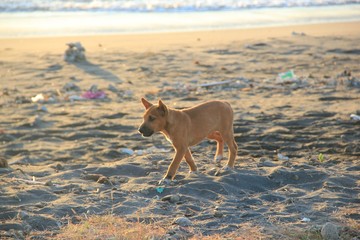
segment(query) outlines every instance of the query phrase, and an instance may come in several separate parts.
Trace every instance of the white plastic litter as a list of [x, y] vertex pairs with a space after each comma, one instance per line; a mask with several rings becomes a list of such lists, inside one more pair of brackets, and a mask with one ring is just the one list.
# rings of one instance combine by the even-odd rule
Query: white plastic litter
[[278, 160], [286, 161], [290, 160], [288, 159], [290, 158], [282, 154], [279, 153], [277, 154]]
[[125, 148], [120, 149], [120, 152], [123, 153], [130, 155], [133, 155], [134, 153], [135, 152], [131, 149]]
[[301, 222], [309, 222], [312, 220], [309, 218], [305, 217], [301, 219]]
[[351, 119], [356, 121], [360, 121], [360, 116], [355, 114], [351, 114], [350, 117]]
[[38, 94], [34, 97], [31, 98], [32, 102], [36, 103], [37, 102], [44, 102], [45, 98], [43, 94], [41, 93], [39, 94]]

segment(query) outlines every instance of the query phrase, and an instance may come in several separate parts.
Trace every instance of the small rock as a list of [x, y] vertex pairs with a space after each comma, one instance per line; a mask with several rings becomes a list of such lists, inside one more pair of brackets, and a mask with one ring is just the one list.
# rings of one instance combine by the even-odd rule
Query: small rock
[[45, 106], [41, 106], [38, 110], [39, 112], [43, 112], [47, 113], [48, 111], [47, 107]]
[[278, 165], [269, 160], [265, 160], [265, 161], [259, 163], [258, 166], [261, 167], [274, 167]]
[[56, 170], [61, 171], [59, 170], [64, 170], [64, 168], [59, 162], [55, 167]]
[[323, 226], [321, 230], [321, 234], [324, 240], [339, 240], [339, 232], [338, 227], [334, 224], [328, 222]]
[[178, 195], [169, 195], [164, 197], [160, 200], [165, 201], [169, 201], [171, 203], [176, 203], [180, 201], [181, 197]]
[[214, 213], [214, 217], [219, 218], [223, 217], [223, 213], [221, 211], [217, 210], [215, 210]]
[[179, 225], [183, 227], [189, 226], [192, 226], [192, 222], [186, 217], [180, 217], [176, 219], [174, 219], [176, 220], [172, 223], [175, 224]]

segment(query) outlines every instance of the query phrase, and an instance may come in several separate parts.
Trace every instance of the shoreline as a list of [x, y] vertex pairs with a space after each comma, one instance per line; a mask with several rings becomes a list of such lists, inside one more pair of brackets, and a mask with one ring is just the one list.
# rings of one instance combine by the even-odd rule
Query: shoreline
[[[36, 52], [63, 53], [65, 48], [65, 44], [69, 42], [80, 42], [84, 45], [86, 49], [92, 52], [108, 50], [120, 50], [124, 49], [134, 51], [155, 51], [160, 49], [184, 46], [203, 46], [227, 44], [233, 42], [240, 42], [262, 40], [273, 38], [285, 38], [292, 37], [293, 34], [299, 34], [303, 33], [308, 36], [342, 36], [357, 37], [360, 33], [354, 29], [360, 29], [360, 20], [353, 22], [343, 22], [316, 24], [297, 25], [274, 27], [243, 29], [233, 29], [206, 31], [172, 32], [168, 33], [130, 34], [98, 35], [92, 35], [48, 37], [20, 38], [0, 38], [0, 45], [2, 46], [0, 50], [1, 55], [0, 59], [11, 57], [14, 52]], [[11, 49], [13, 51], [6, 51]]]
[[354, 4], [347, 5], [296, 7], [284, 7], [244, 9], [225, 11], [171, 12], [119, 12], [113, 11], [107, 12], [95, 11], [83, 12], [79, 11], [71, 12], [30, 12], [0, 13], [0, 24], [2, 27], [0, 30], [0, 37], [4, 38], [9, 37], [52, 37], [87, 35], [132, 34], [177, 32], [190, 31], [207, 31], [227, 29], [244, 29], [299, 25], [355, 21], [360, 21], [360, 17], [358, 13], [360, 10], [360, 5]]

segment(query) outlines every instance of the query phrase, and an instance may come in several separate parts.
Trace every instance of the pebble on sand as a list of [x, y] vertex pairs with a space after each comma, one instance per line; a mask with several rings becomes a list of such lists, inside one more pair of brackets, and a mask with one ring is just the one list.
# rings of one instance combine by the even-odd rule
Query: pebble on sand
[[164, 197], [160, 200], [165, 201], [169, 201], [171, 203], [176, 203], [180, 201], [181, 197], [178, 195], [169, 195]]
[[178, 217], [180, 218], [176, 218], [173, 223], [174, 224], [180, 225], [180, 226], [184, 227], [188, 226], [192, 226], [192, 222], [186, 217]]

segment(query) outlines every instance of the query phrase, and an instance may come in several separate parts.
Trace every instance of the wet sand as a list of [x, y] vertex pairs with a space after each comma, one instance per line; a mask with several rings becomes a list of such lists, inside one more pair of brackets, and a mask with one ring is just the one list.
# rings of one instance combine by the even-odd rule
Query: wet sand
[[[90, 36], [32, 39], [0, 39], [0, 120], [0, 154], [4, 167], [0, 169], [0, 238], [11, 238], [15, 235], [38, 235], [46, 231], [55, 233], [69, 221], [76, 222], [79, 216], [89, 216], [93, 214], [113, 214], [130, 220], [139, 219], [144, 222], [154, 222], [167, 227], [176, 238], [189, 238], [196, 232], [203, 235], [222, 234], [236, 231], [244, 224], [256, 225], [268, 238], [281, 239], [285, 231], [319, 228], [328, 221], [337, 224], [344, 239], [350, 239], [360, 233], [353, 227], [359, 226], [360, 134], [360, 122], [350, 118], [351, 114], [360, 115], [360, 31], [360, 22], [354, 22], [244, 30], [115, 36]], [[239, 147], [235, 171], [215, 173], [222, 167], [212, 164], [217, 144], [206, 140], [191, 149], [199, 170], [199, 175], [189, 175], [186, 163], [182, 163], [173, 184], [159, 189], [157, 183], [165, 173], [173, 155], [173, 148], [160, 133], [150, 138], [142, 138], [137, 129], [142, 120], [143, 108], [139, 99], [144, 96], [153, 102], [160, 98], [171, 107], [184, 108], [212, 99], [226, 100], [232, 105], [235, 115], [234, 124], [235, 138]], [[80, 41], [85, 48], [86, 61], [67, 62], [62, 59], [69, 41]], [[93, 85], [106, 94], [104, 99], [79, 99]], [[193, 232], [171, 223], [179, 217], [186, 217], [191, 221]], [[292, 70], [296, 76], [289, 80], [278, 80], [278, 74]], [[33, 102], [31, 98], [43, 93], [44, 101]]]

